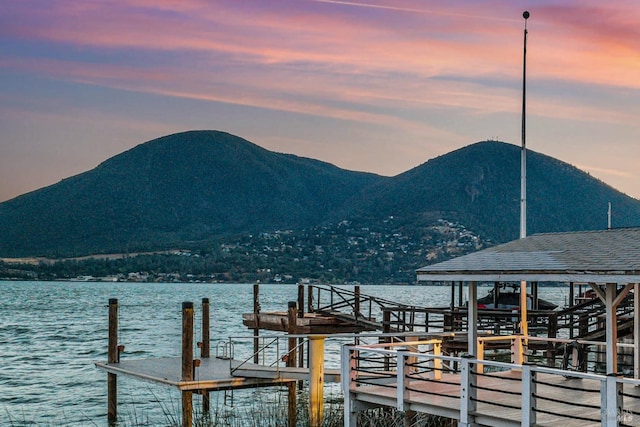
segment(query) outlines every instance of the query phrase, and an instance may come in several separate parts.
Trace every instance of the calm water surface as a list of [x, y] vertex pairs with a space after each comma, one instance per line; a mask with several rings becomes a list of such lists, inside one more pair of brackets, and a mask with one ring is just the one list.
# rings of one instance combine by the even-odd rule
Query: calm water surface
[[[217, 343], [233, 336], [251, 334], [242, 324], [242, 313], [252, 312], [252, 284], [170, 284], [58, 282], [0, 282], [0, 425], [93, 426], [106, 425], [106, 373], [94, 367], [94, 361], [106, 361], [108, 329], [108, 298], [119, 299], [119, 340], [126, 348], [122, 357], [130, 359], [181, 355], [181, 302], [194, 301], [196, 309], [196, 340], [200, 340], [199, 307], [202, 297], [209, 297], [211, 304], [211, 346], [214, 353]], [[124, 425], [167, 425], [180, 417], [180, 394], [172, 388], [118, 377], [119, 413]], [[429, 286], [361, 286], [362, 293], [390, 300], [421, 306], [443, 306], [448, 304], [451, 290], [447, 287]], [[287, 302], [297, 298], [297, 287], [290, 285], [260, 285], [260, 303], [263, 311], [286, 310]], [[562, 305], [566, 298], [567, 288], [541, 288], [540, 297]], [[235, 403], [242, 402], [242, 394], [265, 393], [265, 389], [241, 392]], [[247, 353], [251, 348], [239, 348], [235, 354]], [[489, 288], [479, 288], [479, 296], [485, 295]], [[327, 356], [336, 362], [337, 351]]]

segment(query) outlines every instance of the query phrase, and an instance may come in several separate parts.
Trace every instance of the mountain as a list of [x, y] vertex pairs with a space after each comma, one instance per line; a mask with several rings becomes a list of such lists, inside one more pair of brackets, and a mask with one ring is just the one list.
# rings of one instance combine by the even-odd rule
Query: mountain
[[[418, 224], [423, 222], [432, 223], [435, 218], [445, 218], [457, 221], [499, 243], [519, 238], [521, 167], [521, 150], [519, 146], [495, 141], [484, 141], [460, 149], [433, 159], [390, 180], [377, 182], [367, 190], [349, 212], [350, 216], [369, 217], [374, 210], [377, 216], [394, 215]], [[640, 202], [616, 190], [579, 169], [551, 157], [527, 150], [527, 234], [546, 232], [603, 229], [607, 227], [608, 201], [613, 205], [612, 227], [640, 226]]]
[[140, 145], [108, 160], [92, 170], [0, 204], [0, 256], [44, 255], [53, 256], [74, 256], [92, 253], [150, 250], [178, 246], [185, 243], [238, 233], [310, 226], [323, 221], [327, 213], [341, 208], [349, 197], [372, 183], [387, 179], [376, 175], [343, 170], [327, 163], [287, 154], [274, 153], [228, 133], [209, 131], [191, 131], [163, 137]]
[[[320, 161], [269, 151], [236, 136], [216, 131], [189, 131], [149, 141], [104, 162], [92, 170], [0, 204], [0, 256], [76, 256], [95, 253], [128, 252], [174, 248], [234, 235], [318, 226], [348, 219], [363, 225], [380, 224], [394, 216], [394, 225], [420, 233], [421, 227], [432, 225], [440, 218], [458, 222], [498, 243], [519, 237], [520, 148], [510, 144], [489, 141], [477, 143], [436, 158], [392, 178], [366, 173], [348, 171]], [[606, 228], [607, 202], [613, 203], [613, 226], [640, 226], [640, 202], [621, 193], [574, 167], [544, 155], [528, 151], [528, 233]]]

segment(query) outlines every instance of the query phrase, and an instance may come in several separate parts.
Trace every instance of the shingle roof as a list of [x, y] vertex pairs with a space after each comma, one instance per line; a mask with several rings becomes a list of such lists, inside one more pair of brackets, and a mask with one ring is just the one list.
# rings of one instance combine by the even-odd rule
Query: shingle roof
[[626, 228], [597, 231], [538, 234], [439, 263], [421, 268], [417, 270], [418, 280], [487, 280], [574, 281], [632, 283], [640, 282], [640, 228]]

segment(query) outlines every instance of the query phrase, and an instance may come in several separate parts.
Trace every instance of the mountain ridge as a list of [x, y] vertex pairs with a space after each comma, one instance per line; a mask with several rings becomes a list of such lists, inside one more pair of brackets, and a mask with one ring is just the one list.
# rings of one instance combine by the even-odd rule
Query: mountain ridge
[[[0, 257], [37, 256], [64, 257], [113, 252], [132, 252], [172, 248], [200, 242], [212, 242], [225, 236], [289, 228], [298, 229], [350, 219], [379, 222], [392, 215], [412, 227], [426, 226], [442, 216], [460, 222], [497, 242], [517, 238], [519, 215], [519, 147], [506, 143], [490, 141], [479, 142], [437, 157], [394, 177], [345, 170], [318, 160], [269, 151], [237, 136], [217, 131], [188, 131], [154, 139], [104, 161], [94, 169], [0, 204]], [[607, 219], [593, 208], [613, 201], [617, 226], [640, 225], [640, 202], [621, 193], [572, 166], [553, 158], [528, 150], [529, 167], [528, 196], [530, 233], [549, 231], [568, 231], [603, 228]]]

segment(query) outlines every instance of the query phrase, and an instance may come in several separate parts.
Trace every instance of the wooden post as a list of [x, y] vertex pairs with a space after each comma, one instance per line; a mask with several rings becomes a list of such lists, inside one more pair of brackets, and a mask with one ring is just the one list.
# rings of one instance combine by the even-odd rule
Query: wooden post
[[[118, 300], [114, 298], [109, 299], [108, 341], [108, 363], [119, 363], [118, 338]], [[108, 373], [107, 383], [108, 393], [108, 403], [107, 401], [108, 411], [107, 416], [109, 425], [115, 425], [117, 421], [117, 375], [112, 373]]]
[[452, 311], [455, 307], [455, 281], [452, 281], [451, 284], [451, 295], [450, 308]]
[[[383, 334], [387, 334], [391, 332], [391, 311], [388, 309], [383, 309], [383, 321], [382, 330]], [[387, 371], [390, 369], [390, 356], [387, 354], [385, 354], [384, 359], [384, 370]], [[391, 343], [391, 337], [383, 337], [379, 338], [379, 341], [385, 343]]]
[[[303, 319], [305, 314], [304, 291], [304, 285], [298, 285], [298, 296], [297, 309], [298, 307], [297, 316], [298, 318]], [[304, 367], [304, 338], [300, 337], [298, 339], [298, 367]], [[302, 381], [299, 381], [300, 389], [302, 386]]]
[[[297, 426], [297, 384], [294, 380], [287, 384], [288, 392], [288, 426]], [[296, 332], [297, 320], [297, 309], [295, 300], [288, 303], [288, 333], [293, 336]], [[287, 367], [296, 367], [296, 338], [292, 337], [288, 339], [288, 350], [286, 362]]]
[[307, 312], [310, 313], [314, 312], [313, 303], [313, 287], [312, 285], [308, 285], [307, 290]]
[[359, 318], [360, 314], [360, 295], [361, 295], [360, 291], [360, 287], [361, 286], [357, 285], [354, 288], [354, 319], [356, 320]]
[[[194, 308], [193, 302], [182, 302], [182, 381], [193, 381], [194, 377], [193, 342]], [[182, 391], [182, 427], [192, 427], [193, 401], [192, 391]]]
[[[208, 298], [202, 298], [202, 345], [200, 349], [202, 358], [210, 358], [210, 304]], [[202, 406], [203, 414], [207, 415], [210, 411], [210, 398], [209, 391], [205, 389], [201, 389], [202, 401]]]
[[[574, 287], [574, 283], [570, 281], [569, 292], [569, 298], [568, 307], [573, 307], [575, 304]], [[569, 318], [569, 325], [570, 323], [569, 332], [569, 338], [572, 339], [574, 338], [574, 315], [572, 311]]]
[[[556, 338], [557, 334], [558, 316], [556, 312], [550, 314], [548, 318], [547, 335], [548, 338]], [[555, 359], [556, 355], [555, 346], [552, 342], [549, 342], [547, 346], [547, 366], [555, 368]]]
[[253, 330], [254, 340], [253, 338], [254, 358], [254, 363], [257, 364], [259, 363], [259, 333], [260, 325], [259, 316], [260, 312], [259, 293], [259, 285], [254, 283], [253, 288], [253, 310], [255, 327]]
[[324, 350], [325, 336], [309, 336], [310, 356], [310, 361], [309, 365], [310, 369], [309, 396], [309, 427], [321, 427], [323, 423], [324, 387]]

